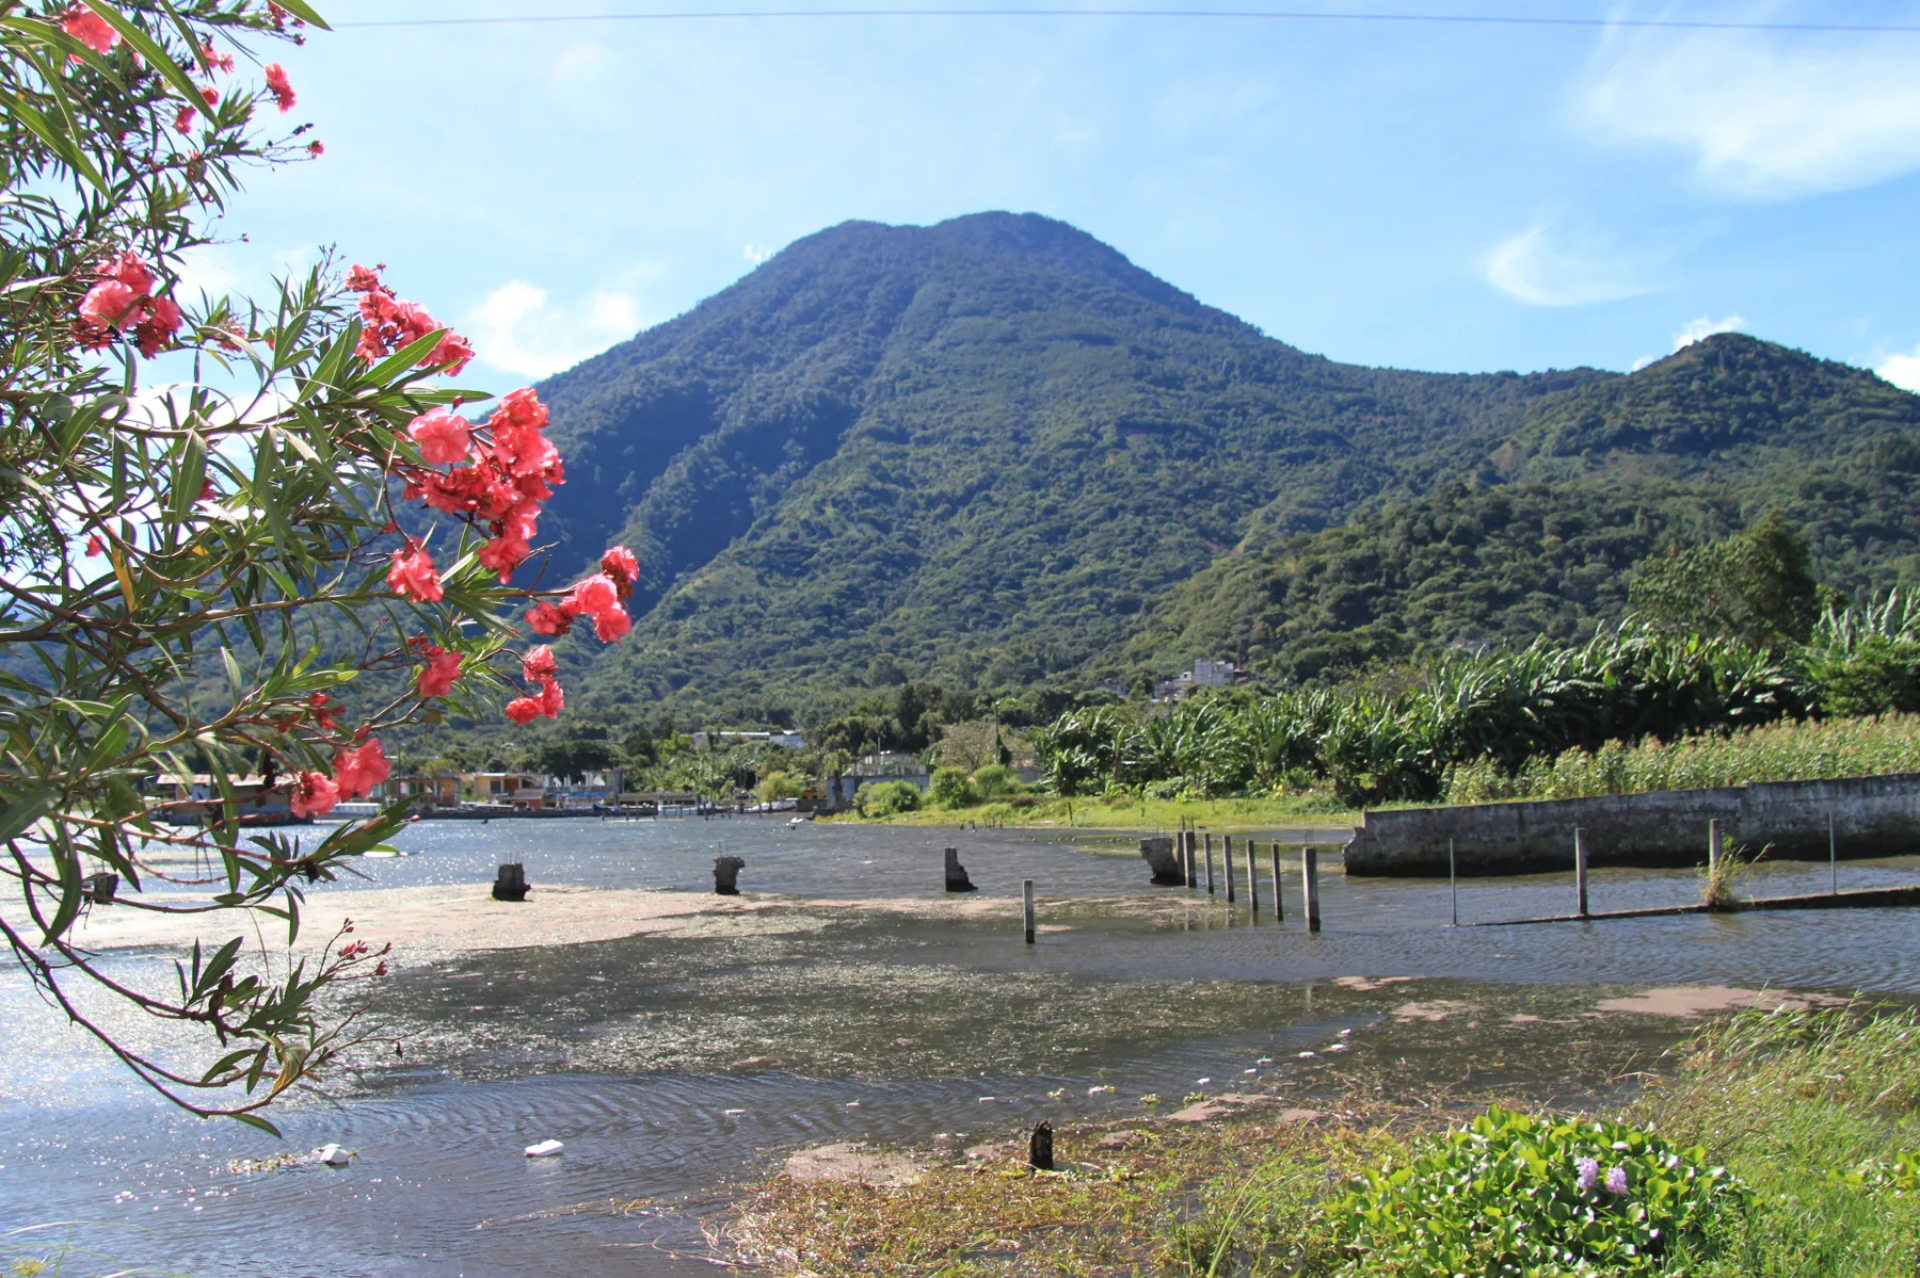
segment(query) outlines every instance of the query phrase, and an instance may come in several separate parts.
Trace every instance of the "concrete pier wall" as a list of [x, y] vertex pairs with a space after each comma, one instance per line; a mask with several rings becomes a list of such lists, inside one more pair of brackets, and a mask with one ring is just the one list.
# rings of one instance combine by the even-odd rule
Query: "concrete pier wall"
[[1348, 875], [1447, 875], [1449, 839], [1453, 840], [1462, 876], [1572, 869], [1574, 829], [1584, 827], [1593, 866], [1667, 866], [1705, 863], [1709, 821], [1719, 819], [1726, 844], [1755, 854], [1768, 845], [1771, 858], [1824, 860], [1829, 856], [1828, 821], [1833, 818], [1839, 857], [1854, 858], [1920, 853], [1920, 774], [1752, 784], [1735, 787], [1570, 799], [1369, 812], [1344, 857]]

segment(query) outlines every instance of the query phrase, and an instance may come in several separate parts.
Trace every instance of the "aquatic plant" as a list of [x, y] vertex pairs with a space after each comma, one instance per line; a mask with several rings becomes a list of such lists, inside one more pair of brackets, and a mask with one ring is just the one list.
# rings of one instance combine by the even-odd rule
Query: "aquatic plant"
[[1726, 1168], [1709, 1164], [1705, 1148], [1679, 1149], [1651, 1131], [1621, 1123], [1532, 1117], [1494, 1107], [1470, 1123], [1364, 1174], [1365, 1181], [1334, 1212], [1359, 1267], [1405, 1273], [1505, 1275], [1655, 1272], [1675, 1240], [1699, 1236], [1715, 1214], [1740, 1208], [1746, 1192]]

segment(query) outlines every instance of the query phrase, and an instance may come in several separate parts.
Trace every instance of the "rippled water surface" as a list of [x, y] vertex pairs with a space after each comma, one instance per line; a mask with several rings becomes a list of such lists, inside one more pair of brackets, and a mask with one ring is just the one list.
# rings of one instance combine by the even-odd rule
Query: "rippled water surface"
[[[1200, 892], [1152, 887], [1129, 838], [804, 826], [735, 820], [423, 822], [402, 834], [404, 857], [367, 863], [370, 880], [325, 889], [485, 885], [499, 861], [523, 861], [538, 893], [542, 883], [705, 892], [715, 853], [745, 856], [744, 891], [800, 898], [739, 928], [534, 949], [410, 957], [381, 992], [382, 1028], [405, 1039], [406, 1056], [373, 1058], [329, 1100], [298, 1100], [278, 1115], [287, 1140], [183, 1117], [136, 1091], [16, 980], [0, 981], [0, 1227], [85, 1217], [89, 1244], [122, 1260], [200, 1275], [663, 1274], [702, 1271], [700, 1221], [724, 1201], [724, 1183], [756, 1175], [788, 1148], [831, 1140], [968, 1141], [1009, 1134], [1037, 1119], [1140, 1112], [1139, 1095], [1242, 1087], [1321, 1096], [1385, 1076], [1406, 1087], [1488, 1086], [1576, 1104], [1599, 1096], [1606, 1068], [1672, 1041], [1684, 1025], [1600, 1006], [1649, 985], [1727, 984], [1920, 994], [1920, 910], [1833, 911], [1452, 929], [1445, 882], [1343, 879], [1335, 857], [1323, 863], [1325, 931], [1310, 937], [1299, 922], [1299, 859], [1290, 849], [1280, 881], [1288, 919], [1275, 923], [1267, 856], [1260, 856], [1261, 919]], [[1457, 896], [1462, 923], [1568, 912], [1570, 874], [1467, 881]], [[1696, 901], [1699, 879], [1688, 871], [1599, 871], [1590, 893], [1595, 910]], [[941, 847], [955, 844], [980, 890], [977, 916], [853, 909], [839, 902], [941, 900]], [[229, 1162], [334, 1141], [359, 1152], [353, 1166], [240, 1174]], [[1785, 864], [1759, 867], [1744, 889], [1759, 895], [1825, 891], [1828, 867]], [[1920, 857], [1841, 865], [1842, 889], [1920, 881]], [[1018, 892], [1028, 877], [1042, 896], [1043, 935], [1032, 949], [1019, 940]], [[110, 961], [129, 980], [153, 975], [159, 956], [132, 952]], [[525, 1160], [521, 1147], [549, 1136], [567, 1142], [562, 1159]]]

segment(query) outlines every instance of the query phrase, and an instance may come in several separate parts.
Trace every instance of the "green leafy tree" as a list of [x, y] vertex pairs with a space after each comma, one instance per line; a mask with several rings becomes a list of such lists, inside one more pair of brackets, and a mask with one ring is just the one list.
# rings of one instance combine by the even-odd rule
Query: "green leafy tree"
[[[89, 0], [69, 6], [9, 4], [0, 15], [0, 186], [0, 776], [1, 936], [40, 992], [154, 1089], [199, 1115], [225, 1114], [271, 1129], [257, 1110], [325, 1071], [361, 1034], [352, 983], [385, 974], [380, 948], [351, 935], [299, 957], [302, 893], [399, 829], [405, 805], [313, 835], [248, 831], [242, 777], [297, 818], [372, 792], [388, 771], [379, 733], [453, 714], [491, 720], [510, 683], [510, 572], [524, 558], [557, 464], [534, 392], [516, 390], [483, 425], [447, 411], [488, 397], [442, 384], [473, 356], [465, 341], [392, 292], [372, 269], [322, 267], [283, 282], [265, 303], [179, 296], [181, 255], [201, 244], [244, 168], [318, 157], [304, 125], [272, 138], [266, 126], [296, 100], [282, 68], [255, 65], [251, 45], [325, 27], [303, 0]], [[74, 930], [85, 909], [111, 907], [196, 915], [209, 942], [182, 956], [175, 990], [135, 989], [101, 970]], [[550, 636], [590, 617], [604, 640], [622, 634], [633, 559], [622, 550], [562, 602], [536, 606], [533, 628]], [[76, 987], [88, 986], [192, 1032], [151, 1053], [120, 1042]], [[559, 710], [552, 654], [537, 647], [516, 663], [529, 688], [505, 707], [518, 723]], [[185, 863], [214, 865], [211, 903], [146, 890]], [[260, 913], [284, 924], [288, 954], [242, 952]], [[156, 776], [208, 773], [212, 803], [185, 803]], [[421, 497], [450, 518], [413, 515], [401, 507]], [[155, 358], [172, 389], [142, 383]]]
[[1811, 571], [1809, 549], [1802, 535], [1776, 510], [1762, 522], [1723, 540], [1641, 563], [1631, 584], [1629, 600], [1636, 610], [1669, 629], [1766, 645], [1806, 642], [1827, 599]]
[[973, 805], [981, 798], [964, 770], [954, 767], [945, 767], [934, 770], [930, 779], [930, 797], [935, 804], [943, 808], [956, 809]]

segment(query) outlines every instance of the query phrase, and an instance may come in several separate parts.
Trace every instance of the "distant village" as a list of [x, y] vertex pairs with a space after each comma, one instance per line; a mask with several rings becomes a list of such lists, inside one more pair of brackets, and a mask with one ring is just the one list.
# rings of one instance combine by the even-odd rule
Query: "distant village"
[[[797, 797], [759, 801], [747, 790], [715, 795], [690, 791], [639, 791], [626, 789], [623, 770], [616, 767], [570, 779], [528, 771], [441, 772], [389, 777], [363, 801], [338, 804], [334, 812], [341, 818], [369, 815], [400, 799], [412, 799], [420, 815], [459, 819], [543, 815], [603, 815], [656, 816], [841, 812], [852, 808], [860, 786], [872, 782], [906, 782], [925, 792], [931, 785], [931, 769], [922, 757], [903, 751], [878, 751], [861, 756], [843, 775], [810, 785]], [[227, 787], [247, 823], [261, 825], [300, 824], [291, 811], [289, 790], [275, 778], [256, 776], [227, 777]], [[154, 779], [153, 788], [170, 794], [169, 820], [182, 825], [201, 824], [223, 800], [219, 784], [211, 774], [165, 774]], [[1173, 705], [1203, 688], [1225, 687], [1246, 680], [1246, 672], [1230, 660], [1195, 659], [1190, 670], [1154, 684], [1152, 703]], [[690, 734], [695, 752], [721, 752], [755, 745], [802, 751], [808, 744], [804, 729], [703, 729]], [[1029, 765], [1017, 769], [1021, 782], [1031, 784], [1043, 779], [1039, 768]], [[1096, 689], [1125, 697], [1125, 685], [1102, 684]]]

